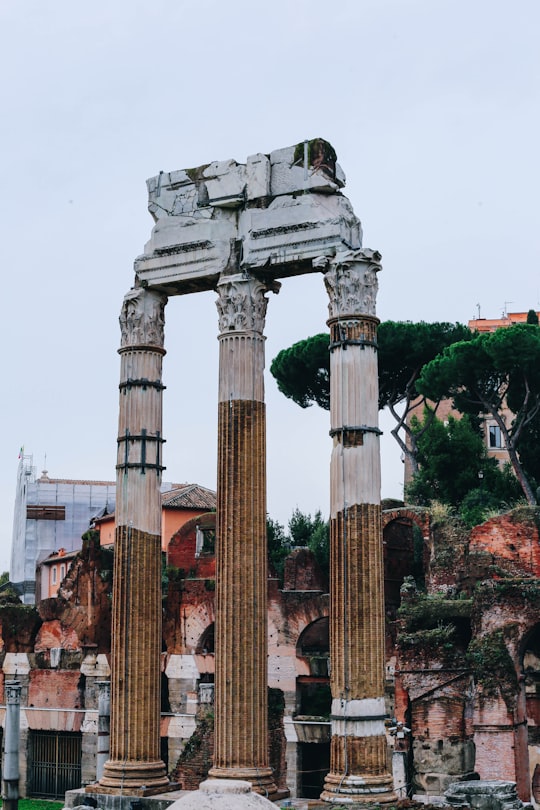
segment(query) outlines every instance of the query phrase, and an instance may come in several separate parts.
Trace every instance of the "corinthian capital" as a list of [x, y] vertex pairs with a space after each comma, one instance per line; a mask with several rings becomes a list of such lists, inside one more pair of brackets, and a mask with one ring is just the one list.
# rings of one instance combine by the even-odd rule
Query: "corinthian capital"
[[216, 304], [218, 311], [220, 333], [225, 333], [233, 331], [245, 331], [263, 333], [268, 300], [264, 294], [269, 291], [278, 292], [281, 285], [277, 281], [269, 284], [260, 281], [254, 277], [243, 274], [222, 277], [217, 286], [218, 297]]
[[121, 347], [136, 345], [150, 345], [163, 347], [164, 341], [164, 309], [167, 302], [167, 296], [159, 292], [142, 288], [136, 288], [129, 291], [125, 296], [119, 320], [121, 329]]
[[324, 276], [325, 285], [330, 299], [329, 306], [329, 314], [331, 318], [336, 317], [356, 315], [376, 315], [376, 299], [378, 288], [377, 272], [381, 269], [380, 261], [381, 256], [378, 252], [367, 249], [340, 252], [330, 263], [330, 267]]

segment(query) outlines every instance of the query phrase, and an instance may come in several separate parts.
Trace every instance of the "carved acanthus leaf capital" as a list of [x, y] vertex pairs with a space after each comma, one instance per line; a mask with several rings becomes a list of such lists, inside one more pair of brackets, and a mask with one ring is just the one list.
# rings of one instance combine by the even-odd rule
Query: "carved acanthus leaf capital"
[[330, 319], [347, 315], [376, 315], [376, 299], [378, 288], [377, 272], [381, 269], [381, 255], [376, 251], [364, 249], [339, 252], [330, 263], [329, 268], [324, 276], [325, 285], [330, 299], [329, 306]]
[[136, 345], [149, 345], [163, 347], [164, 341], [164, 311], [168, 296], [159, 292], [142, 288], [134, 288], [125, 295], [119, 320], [121, 329], [121, 347]]
[[263, 333], [268, 301], [264, 294], [270, 291], [277, 293], [281, 286], [279, 282], [266, 283], [246, 274], [237, 274], [222, 277], [217, 286], [218, 298], [216, 302], [219, 320], [219, 330], [221, 334], [235, 331]]

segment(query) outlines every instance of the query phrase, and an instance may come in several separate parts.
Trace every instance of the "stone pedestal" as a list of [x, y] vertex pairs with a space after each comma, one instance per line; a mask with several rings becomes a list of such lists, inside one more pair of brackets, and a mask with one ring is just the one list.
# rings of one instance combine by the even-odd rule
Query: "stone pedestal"
[[115, 553], [114, 562], [111, 673], [111, 719], [110, 758], [105, 764], [97, 790], [142, 795], [164, 791], [170, 783], [160, 756], [161, 561], [161, 497], [160, 492], [162, 468], [162, 379], [163, 338], [165, 295], [136, 287], [126, 295], [120, 319], [122, 333], [119, 431], [117, 464]]
[[3, 771], [2, 776], [2, 799], [3, 807], [7, 810], [17, 810], [19, 798], [19, 761], [20, 739], [20, 716], [21, 682], [16, 680], [7, 680], [5, 684], [6, 712]]
[[216, 531], [215, 736], [214, 764], [208, 775], [213, 778], [249, 781], [257, 793], [273, 796], [277, 790], [269, 765], [267, 719], [267, 590], [265, 405], [264, 400], [264, 326], [268, 286], [245, 274], [223, 276], [218, 285], [218, 299], [220, 355], [219, 379], [217, 517]]
[[330, 771], [326, 778], [321, 798], [331, 803], [396, 801], [389, 764], [385, 731], [384, 670], [384, 605], [382, 535], [380, 497], [380, 457], [378, 419], [378, 377], [376, 343], [377, 323], [375, 306], [380, 255], [372, 251], [358, 250], [338, 254], [325, 273], [325, 282], [329, 296], [331, 433], [333, 444], [331, 462], [330, 529], [331, 533], [330, 634], [332, 709], [332, 730]]
[[201, 783], [198, 790], [182, 797], [171, 806], [171, 810], [262, 810], [276, 808], [275, 804], [254, 792], [252, 784], [248, 781], [242, 780], [216, 779], [210, 779]]

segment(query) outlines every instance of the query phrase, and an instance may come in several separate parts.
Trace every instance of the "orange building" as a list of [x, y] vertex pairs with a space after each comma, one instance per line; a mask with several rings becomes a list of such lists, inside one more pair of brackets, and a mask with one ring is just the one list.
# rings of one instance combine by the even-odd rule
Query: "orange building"
[[[171, 488], [162, 494], [162, 550], [168, 553], [170, 540], [181, 528], [201, 515], [215, 511], [216, 507], [216, 492], [196, 484], [173, 484]], [[56, 597], [60, 586], [78, 553], [78, 550], [68, 552], [63, 547], [48, 556], [37, 566], [36, 585], [36, 594], [37, 600]], [[115, 512], [110, 512], [94, 519], [93, 524], [100, 536], [100, 545], [109, 549], [114, 546], [115, 528]], [[171, 564], [177, 564], [174, 559]]]
[[[493, 332], [500, 328], [505, 328], [517, 324], [526, 323], [528, 313], [524, 312], [516, 313], [505, 313], [498, 319], [489, 319], [481, 318], [473, 319], [468, 322], [468, 326], [472, 331], [481, 332]], [[540, 311], [535, 314], [540, 318]]]
[[[162, 494], [162, 522], [161, 526], [162, 542], [162, 551], [167, 552], [169, 543], [174, 534], [191, 519], [205, 513], [216, 509], [216, 493], [211, 490], [197, 484], [174, 484], [171, 489]], [[115, 528], [115, 513], [109, 513], [95, 520], [95, 527], [99, 532], [101, 545], [107, 547], [114, 546]]]
[[70, 569], [74, 559], [77, 555], [78, 551], [67, 552], [65, 548], [61, 548], [56, 552], [52, 553], [37, 566], [36, 581], [36, 601], [38, 602], [42, 599], [57, 596], [60, 585]]

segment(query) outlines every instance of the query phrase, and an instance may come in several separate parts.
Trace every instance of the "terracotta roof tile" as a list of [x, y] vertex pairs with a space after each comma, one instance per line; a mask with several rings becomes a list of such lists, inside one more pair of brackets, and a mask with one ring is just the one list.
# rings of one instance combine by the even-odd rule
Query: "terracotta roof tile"
[[215, 492], [197, 484], [184, 484], [162, 494], [162, 505], [171, 508], [198, 509], [204, 509], [210, 511], [215, 509], [217, 501]]

